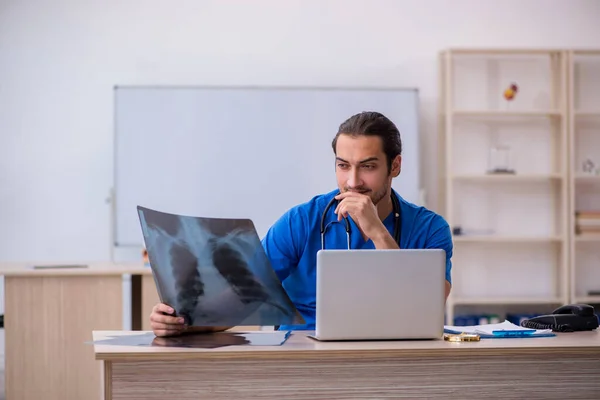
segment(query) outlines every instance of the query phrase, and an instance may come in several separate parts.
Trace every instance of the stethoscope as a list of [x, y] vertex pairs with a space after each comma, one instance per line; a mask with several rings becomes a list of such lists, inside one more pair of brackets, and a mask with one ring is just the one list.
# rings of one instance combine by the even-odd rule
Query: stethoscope
[[[401, 216], [401, 211], [399, 201], [392, 190], [391, 197], [394, 216], [394, 238], [396, 242], [400, 247]], [[338, 223], [340, 221], [332, 221], [325, 225], [325, 221], [328, 211], [336, 201], [335, 195], [328, 204], [322, 214], [320, 229], [321, 237], [321, 249], [325, 249], [325, 243], [324, 239], [325, 233], [328, 227], [332, 224]], [[350, 235], [351, 231], [350, 224], [348, 218], [344, 217], [345, 227], [347, 238], [347, 248], [350, 249]]]

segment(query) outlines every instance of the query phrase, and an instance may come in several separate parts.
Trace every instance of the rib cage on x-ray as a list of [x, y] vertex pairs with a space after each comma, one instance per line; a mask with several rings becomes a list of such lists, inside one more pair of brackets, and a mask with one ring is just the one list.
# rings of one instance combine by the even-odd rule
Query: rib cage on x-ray
[[253, 278], [248, 265], [239, 251], [238, 251], [227, 241], [220, 242], [213, 237], [209, 242], [212, 251], [213, 259], [213, 263], [219, 272], [228, 282], [244, 304], [247, 304], [256, 301], [264, 302], [268, 301], [268, 296], [262, 285]]
[[178, 315], [183, 315], [191, 326], [271, 325], [297, 324], [304, 322], [288, 297], [271, 267], [253, 225], [250, 220], [218, 219], [180, 216], [138, 207], [145, 243], [161, 301], [174, 307]]

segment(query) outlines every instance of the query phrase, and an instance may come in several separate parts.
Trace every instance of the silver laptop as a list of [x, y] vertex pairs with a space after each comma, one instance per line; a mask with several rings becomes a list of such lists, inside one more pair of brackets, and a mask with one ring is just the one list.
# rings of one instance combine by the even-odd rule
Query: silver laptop
[[439, 339], [443, 337], [445, 305], [445, 251], [441, 249], [404, 249], [400, 250], [322, 250], [317, 253], [316, 329], [313, 338], [319, 340], [389, 340], [414, 339]]

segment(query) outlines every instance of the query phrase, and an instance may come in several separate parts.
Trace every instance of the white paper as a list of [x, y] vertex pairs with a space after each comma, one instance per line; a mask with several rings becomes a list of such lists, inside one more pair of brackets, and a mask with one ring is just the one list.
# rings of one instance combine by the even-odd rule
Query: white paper
[[533, 331], [532, 335], [541, 335], [550, 333], [553, 331], [550, 329], [545, 329], [539, 330], [522, 327], [505, 320], [504, 322], [496, 324], [488, 324], [468, 326], [456, 326], [446, 325], [443, 327], [447, 330], [462, 333], [473, 333], [483, 335], [493, 335], [493, 331]]

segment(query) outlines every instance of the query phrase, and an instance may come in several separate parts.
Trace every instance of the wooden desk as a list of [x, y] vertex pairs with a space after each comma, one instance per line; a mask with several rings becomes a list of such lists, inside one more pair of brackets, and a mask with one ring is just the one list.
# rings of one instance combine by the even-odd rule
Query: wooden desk
[[22, 400], [37, 399], [53, 400], [76, 399], [100, 399], [102, 392], [101, 363], [95, 360], [92, 346], [85, 343], [92, 341], [92, 330], [122, 330], [124, 302], [123, 295], [123, 275], [132, 274], [132, 325], [134, 330], [144, 329], [149, 330], [149, 316], [154, 305], [159, 301], [151, 270], [141, 263], [125, 264], [104, 263], [90, 264], [88, 268], [66, 269], [33, 269], [30, 263], [0, 264], [0, 275], [4, 275], [5, 309], [5, 398]]
[[109, 264], [93, 264], [84, 269], [32, 269], [30, 264], [0, 264], [0, 274], [4, 275], [5, 299], [5, 388], [6, 398], [23, 400], [36, 399], [58, 400], [71, 399], [98, 399], [101, 395], [101, 364], [95, 360], [92, 346], [84, 343], [92, 340], [91, 331], [100, 329], [117, 330], [123, 329], [123, 274], [142, 274], [145, 268], [140, 264], [120, 265]]
[[[552, 338], [483, 340], [479, 342], [453, 343], [442, 341], [338, 342], [323, 343], [312, 340], [302, 332], [295, 332], [282, 347], [234, 346], [212, 349], [199, 349], [94, 345], [96, 359], [104, 362], [105, 400], [133, 399], [160, 400], [166, 397], [181, 399], [360, 399], [416, 398], [471, 399], [600, 399], [600, 331], [563, 334]], [[94, 332], [94, 340], [104, 340], [107, 336], [137, 334], [141, 332]]]

